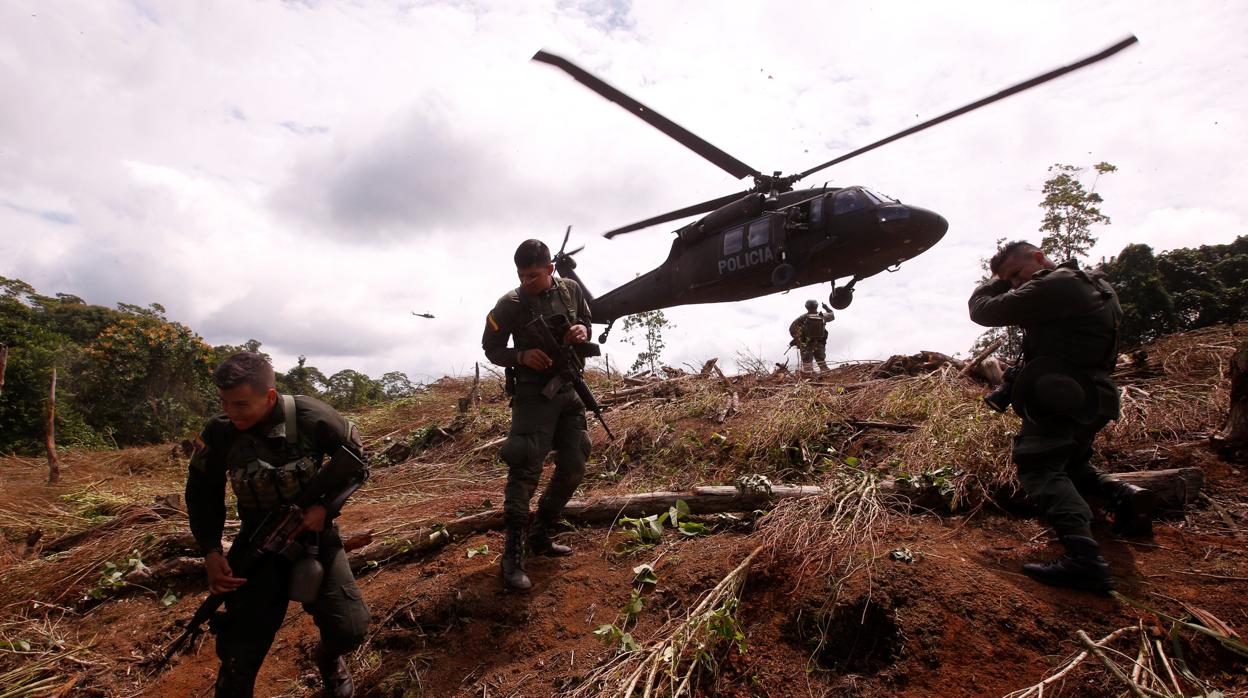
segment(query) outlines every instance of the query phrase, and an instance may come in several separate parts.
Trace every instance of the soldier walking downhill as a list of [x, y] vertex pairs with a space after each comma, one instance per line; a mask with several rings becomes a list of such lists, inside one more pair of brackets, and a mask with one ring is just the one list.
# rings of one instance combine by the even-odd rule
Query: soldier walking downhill
[[817, 301], [812, 299], [805, 302], [806, 312], [794, 320], [789, 327], [789, 332], [792, 338], [790, 346], [795, 346], [799, 349], [801, 360], [801, 372], [814, 374], [816, 361], [822, 373], [830, 370], [826, 362], [826, 344], [829, 335], [825, 324], [834, 320], [834, 315], [830, 309], [820, 313]]
[[[524, 567], [526, 535], [533, 554], [558, 556], [570, 554], [572, 548], [553, 542], [551, 532], [583, 477], [591, 446], [588, 432], [584, 405], [569, 382], [549, 399], [542, 391], [553, 376], [553, 359], [537, 347], [539, 342], [525, 326], [536, 317], [564, 316], [569, 325], [565, 335], [556, 339], [569, 344], [583, 344], [590, 337], [590, 311], [581, 288], [574, 280], [554, 277], [549, 248], [543, 242], [530, 238], [517, 247], [514, 258], [521, 286], [502, 296], [487, 317], [482, 342], [486, 357], [493, 363], [507, 368], [508, 390], [512, 397], [512, 425], [499, 457], [509, 466], [504, 501], [506, 540], [501, 569], [502, 579], [508, 587], [523, 590], [532, 586]], [[530, 502], [540, 480], [545, 457], [553, 448], [555, 469], [530, 524]], [[514, 346], [508, 347], [509, 338], [514, 339]]]
[[[276, 555], [248, 571], [245, 578], [233, 576], [242, 554], [269, 512], [299, 498], [303, 484], [312, 479], [324, 458], [344, 447], [362, 457], [362, 445], [354, 426], [329, 406], [312, 397], [280, 395], [275, 390], [275, 373], [266, 356], [244, 351], [228, 357], [214, 374], [224, 412], [211, 419], [196, 442], [190, 463], [185, 495], [191, 531], [203, 552], [210, 592], [227, 595], [224, 618], [213, 622], [220, 665], [215, 694], [219, 698], [251, 697], [258, 672], [286, 613], [295, 562]], [[293, 540], [306, 543], [321, 564], [323, 575], [311, 602], [303, 604], [321, 633], [315, 659], [325, 684], [325, 695], [340, 698], [353, 696], [353, 684], [342, 656], [363, 643], [370, 615], [353, 577], [334, 519], [339, 514], [324, 503], [309, 507]], [[226, 513], [224, 488], [227, 480], [236, 496], [241, 528], [228, 555], [223, 555], [221, 541]]]

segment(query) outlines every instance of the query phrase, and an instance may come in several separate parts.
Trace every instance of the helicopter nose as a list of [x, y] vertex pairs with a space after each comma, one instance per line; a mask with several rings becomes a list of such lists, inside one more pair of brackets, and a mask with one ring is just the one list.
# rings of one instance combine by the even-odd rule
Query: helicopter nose
[[944, 236], [948, 229], [948, 222], [944, 217], [934, 212], [916, 206], [905, 206], [905, 214], [900, 216], [898, 211], [890, 215], [881, 217], [881, 222], [885, 224], [886, 230], [890, 228], [894, 231], [893, 237], [899, 253], [895, 261], [899, 263], [922, 253], [937, 243]]

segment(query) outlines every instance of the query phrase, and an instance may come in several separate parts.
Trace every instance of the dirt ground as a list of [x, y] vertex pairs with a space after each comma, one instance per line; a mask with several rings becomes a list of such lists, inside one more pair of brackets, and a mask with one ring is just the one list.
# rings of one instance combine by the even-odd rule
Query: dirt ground
[[[899, 514], [857, 554], [872, 564], [842, 583], [803, 577], [793, 550], [764, 556], [755, 563], [741, 593], [737, 617], [744, 641], [716, 650], [717, 672], [702, 671], [698, 694], [732, 696], [1001, 696], [1037, 683], [1083, 649], [1076, 634], [1080, 629], [1096, 640], [1127, 625], [1158, 641], [1195, 676], [1227, 695], [1248, 695], [1248, 663], [1206, 636], [1183, 630], [1169, 641], [1170, 621], [1111, 597], [1043, 587], [1019, 573], [1019, 563], [1057, 554], [1052, 535], [1028, 510], [987, 501], [968, 511]], [[571, 528], [560, 539], [575, 548], [572, 556], [530, 560], [531, 592], [505, 592], [497, 575], [502, 532], [490, 531], [454, 541], [438, 552], [365, 569], [358, 578], [374, 619], [366, 645], [350, 657], [359, 696], [550, 696], [579, 687], [593, 668], [617, 653], [592, 631], [618, 619], [634, 588], [634, 566], [652, 562], [659, 582], [642, 588], [643, 608], [626, 630], [641, 642], [684, 613], [760, 543], [750, 517], [707, 517], [711, 535], [688, 537], [668, 528], [659, 544], [626, 554], [627, 535], [617, 526]], [[184, 573], [144, 588], [135, 584], [106, 589], [93, 600], [105, 562], [121, 562], [133, 548], [149, 566], [169, 550], [169, 538], [185, 531], [185, 516], [145, 517], [127, 506], [181, 490], [186, 463], [167, 446], [97, 454], [70, 454], [59, 485], [46, 485], [42, 460], [0, 458], [0, 561], [5, 569], [0, 597], [0, 673], [46, 663], [47, 688], [20, 695], [142, 696], [211, 696], [216, 664], [210, 635], [153, 677], [149, 662], [178, 631], [205, 593], [201, 575]], [[1206, 475], [1205, 498], [1157, 523], [1151, 540], [1118, 539], [1101, 518], [1093, 529], [1126, 597], [1173, 616], [1195, 606], [1242, 633], [1248, 626], [1248, 487], [1243, 466], [1223, 462], [1208, 446], [1209, 424], [1194, 419], [1189, 428], [1101, 446], [1113, 470], [1200, 467]], [[450, 460], [446, 455], [467, 453], [481, 444], [453, 434], [450, 443], [374, 471], [374, 476], [338, 520], [344, 532], [373, 530], [374, 540], [400, 539], [425, 525], [501, 505], [504, 472], [490, 458]], [[320, 685], [309, 656], [318, 636], [310, 618], [294, 604], [258, 679], [257, 696], [311, 696]], [[1126, 689], [1091, 659], [1045, 690], [1045, 695], [1118, 696]], [[456, 383], [429, 406], [373, 419], [376, 439], [391, 427], [452, 419]], [[606, 462], [596, 462], [586, 480], [585, 495], [621, 493], [639, 486]], [[49, 552], [58, 535], [95, 530], [60, 552]], [[885, 438], [856, 450], [866, 456], [892, 447]], [[1134, 658], [1139, 640], [1113, 645]], [[25, 541], [35, 528], [44, 533], [32, 546]]]

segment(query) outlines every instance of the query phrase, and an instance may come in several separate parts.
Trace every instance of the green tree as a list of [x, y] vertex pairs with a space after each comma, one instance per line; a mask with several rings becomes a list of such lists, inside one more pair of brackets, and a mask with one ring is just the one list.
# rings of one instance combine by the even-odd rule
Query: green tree
[[381, 402], [385, 397], [380, 383], [360, 372], [350, 369], [344, 369], [329, 377], [322, 398], [336, 409], [347, 410]]
[[1094, 189], [1100, 176], [1118, 170], [1115, 166], [1106, 162], [1101, 162], [1091, 167], [1095, 174], [1090, 189], [1084, 186], [1080, 178], [1088, 168], [1055, 163], [1047, 170], [1053, 175], [1044, 183], [1042, 191], [1044, 198], [1039, 205], [1044, 212], [1039, 231], [1045, 234], [1040, 243], [1041, 249], [1052, 259], [1058, 262], [1086, 257], [1087, 253], [1097, 240], [1091, 233], [1091, 226], [1098, 224], [1111, 224], [1110, 218], [1102, 213], [1099, 206], [1104, 200]]
[[1119, 338], [1121, 347], [1128, 349], [1147, 343], [1175, 329], [1177, 321], [1174, 303], [1163, 282], [1156, 258], [1148, 245], [1132, 244], [1123, 249], [1121, 253], [1104, 265], [1104, 270], [1116, 289], [1123, 312]]
[[107, 328], [86, 347], [79, 374], [82, 387], [78, 401], [89, 421], [97, 430], [110, 430], [118, 444], [154, 443], [178, 437], [194, 429], [216, 401], [216, 392], [211, 382], [212, 350], [199, 336], [181, 324], [167, 321], [152, 313], [131, 314]]
[[315, 396], [321, 395], [324, 390], [328, 380], [324, 374], [316, 367], [306, 366], [307, 356], [299, 355], [297, 365], [284, 374], [279, 373], [276, 378], [277, 387], [279, 391], [285, 394]]
[[661, 373], [661, 354], [665, 346], [663, 335], [664, 330], [673, 326], [661, 310], [653, 310], [630, 315], [625, 318], [622, 328], [626, 335], [623, 341], [635, 345], [639, 343], [644, 347], [631, 366], [630, 372], [635, 372], [642, 368], [647, 368], [656, 373]]
[[380, 383], [385, 399], [394, 399], [413, 396], [420, 391], [420, 386], [413, 382], [404, 372], [398, 371], [386, 372], [381, 378]]

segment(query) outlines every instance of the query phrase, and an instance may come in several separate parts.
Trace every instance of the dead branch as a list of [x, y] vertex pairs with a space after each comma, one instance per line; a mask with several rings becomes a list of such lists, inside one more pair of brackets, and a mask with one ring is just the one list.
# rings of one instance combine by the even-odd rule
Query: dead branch
[[965, 377], [985, 360], [989, 356], [1004, 344], [1004, 339], [1002, 338], [994, 341], [963, 367], [959, 373], [959, 377]]
[[56, 484], [59, 480], [60, 472], [55, 443], [56, 382], [57, 373], [54, 365], [51, 374], [50, 387], [47, 408], [46, 442], [48, 466], [48, 484]]

